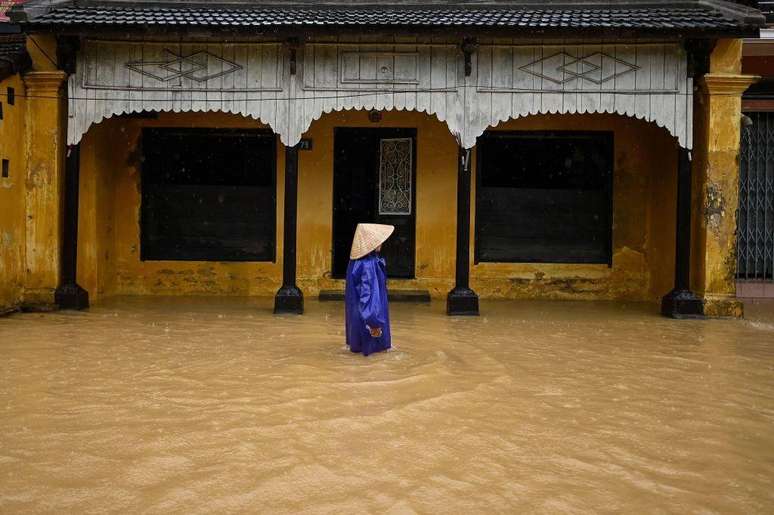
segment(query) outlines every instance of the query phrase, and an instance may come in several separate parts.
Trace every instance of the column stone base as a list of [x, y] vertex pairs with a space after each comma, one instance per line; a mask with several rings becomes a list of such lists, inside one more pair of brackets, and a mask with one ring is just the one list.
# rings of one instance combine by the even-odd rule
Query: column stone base
[[479, 316], [479, 299], [477, 294], [469, 288], [456, 287], [448, 294], [447, 301], [447, 314], [453, 316]]
[[54, 297], [56, 303], [60, 309], [83, 310], [89, 308], [89, 299], [88, 292], [77, 284], [66, 284], [68, 285], [63, 285], [56, 289]]
[[662, 298], [661, 312], [664, 316], [677, 319], [700, 318], [704, 318], [704, 303], [702, 299], [689, 290], [681, 290], [675, 289]]
[[716, 318], [743, 318], [744, 314], [744, 303], [734, 296], [726, 295], [718, 295], [706, 294], [704, 297], [704, 313], [707, 317]]
[[302, 292], [297, 286], [283, 286], [276, 294], [275, 299], [274, 314], [303, 314], [304, 308], [304, 301]]

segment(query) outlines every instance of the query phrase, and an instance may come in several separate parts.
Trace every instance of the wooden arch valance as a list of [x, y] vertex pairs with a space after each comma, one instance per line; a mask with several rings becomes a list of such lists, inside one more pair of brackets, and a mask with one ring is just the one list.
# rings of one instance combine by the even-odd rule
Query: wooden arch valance
[[177, 112], [228, 112], [258, 119], [270, 126], [286, 145], [296, 145], [313, 121], [328, 112], [351, 109], [402, 110], [425, 112], [444, 122], [463, 147], [471, 148], [486, 129], [508, 119], [547, 113], [615, 113], [652, 122], [669, 131], [685, 149], [692, 146], [693, 79], [688, 76], [686, 52], [677, 44], [518, 45], [502, 43], [480, 44], [470, 60], [470, 74], [465, 74], [465, 57], [455, 44], [409, 41], [383, 43], [309, 43], [300, 48], [293, 63], [296, 73], [291, 74], [291, 52], [281, 43], [178, 43], [90, 40], [83, 43], [77, 59], [76, 73], [69, 78], [69, 107], [68, 144], [76, 144], [93, 124], [115, 115], [148, 111]]

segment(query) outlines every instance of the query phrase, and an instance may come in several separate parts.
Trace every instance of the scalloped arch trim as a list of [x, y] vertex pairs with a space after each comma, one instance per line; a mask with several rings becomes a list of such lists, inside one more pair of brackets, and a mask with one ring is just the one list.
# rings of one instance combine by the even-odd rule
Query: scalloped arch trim
[[[239, 115], [261, 121], [277, 133], [285, 145], [295, 146], [314, 121], [327, 113], [350, 110], [411, 111], [437, 117], [464, 148], [472, 148], [483, 131], [507, 120], [542, 114], [616, 114], [650, 122], [669, 131], [686, 150], [692, 148], [693, 102], [693, 80], [688, 76], [685, 50], [673, 44], [543, 46], [485, 45], [472, 58], [472, 75], [464, 75], [463, 57], [454, 45], [399, 47], [388, 50], [359, 49], [343, 43], [305, 45], [296, 75], [290, 75], [289, 56], [282, 54], [278, 45], [251, 43], [207, 45], [206, 53], [193, 43], [160, 43], [87, 41], [78, 57], [77, 71], [68, 80], [69, 104], [68, 144], [77, 144], [90, 126], [112, 116], [142, 112], [219, 112]], [[381, 63], [376, 80], [362, 71], [373, 61]], [[307, 59], [315, 64], [305, 73], [303, 63]]]

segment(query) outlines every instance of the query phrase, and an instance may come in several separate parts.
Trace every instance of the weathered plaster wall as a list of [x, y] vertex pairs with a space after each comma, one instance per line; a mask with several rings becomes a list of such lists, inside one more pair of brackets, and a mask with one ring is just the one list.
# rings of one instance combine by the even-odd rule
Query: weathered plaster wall
[[[471, 287], [483, 297], [509, 298], [600, 299], [657, 300], [673, 286], [674, 261], [677, 143], [666, 131], [646, 122], [614, 115], [546, 115], [514, 120], [500, 125], [492, 130], [594, 130], [614, 132], [615, 162], [613, 193], [613, 266], [581, 264], [524, 264], [482, 263], [472, 266]], [[475, 215], [470, 228], [474, 235]], [[471, 264], [473, 260], [473, 251], [471, 247]]]
[[[24, 134], [26, 107], [24, 84], [19, 76], [12, 76], [0, 82], [0, 101], [3, 105], [3, 118], [0, 122], [0, 159], [8, 160], [10, 175], [6, 178], [0, 177], [0, 314], [17, 308], [22, 301], [24, 274], [26, 171], [26, 158], [24, 144]], [[15, 105], [8, 105], [5, 94], [8, 87], [14, 88], [16, 96]]]
[[[58, 98], [62, 74], [56, 71], [56, 46], [54, 36], [36, 36], [37, 45], [28, 39], [27, 45], [32, 61], [32, 68], [24, 78], [16, 75], [0, 82], [0, 101], [3, 105], [3, 118], [0, 122], [0, 159], [7, 159], [9, 163], [9, 178], [0, 177], [0, 314], [24, 306], [28, 308], [53, 308], [53, 293], [59, 279], [59, 218], [62, 157], [59, 153], [65, 125], [63, 103]], [[15, 89], [15, 104], [9, 106], [6, 96], [8, 86]], [[35, 97], [27, 100], [26, 95]]]
[[26, 214], [24, 305], [36, 309], [52, 309], [56, 308], [54, 296], [56, 288], [60, 285], [63, 210], [66, 105], [61, 88], [67, 75], [61, 71], [32, 71], [23, 76], [28, 99], [25, 127], [26, 179]]
[[81, 161], [80, 180], [79, 232], [77, 272], [78, 283], [88, 291], [92, 302], [114, 290], [115, 267], [114, 230], [114, 178], [116, 167], [122, 158], [125, 164], [127, 156], [122, 152], [114, 152], [114, 145], [123, 135], [115, 123], [107, 123], [87, 133], [81, 144], [80, 157]]
[[692, 270], [691, 285], [693, 290], [705, 298], [705, 315], [742, 317], [743, 305], [736, 297], [736, 213], [738, 205], [739, 149], [740, 145], [741, 95], [754, 81], [753, 77], [741, 75], [742, 40], [719, 40], [711, 56], [710, 72], [699, 81], [700, 91], [696, 98], [695, 131], [696, 151], [693, 181], [693, 206]]
[[60, 282], [62, 223], [62, 199], [64, 172], [66, 109], [62, 86], [67, 74], [57, 69], [56, 56], [56, 40], [54, 36], [36, 36], [27, 40], [27, 46], [32, 62], [32, 69], [23, 75], [23, 92], [26, 96], [23, 127], [18, 127], [15, 132], [24, 154], [23, 168], [16, 169], [24, 183], [24, 215], [21, 227], [25, 235], [23, 241], [23, 287], [21, 303], [27, 309], [55, 309], [54, 292]]
[[[530, 297], [588, 299], [657, 299], [672, 288], [674, 264], [674, 223], [677, 144], [666, 131], [648, 123], [613, 115], [560, 116], [548, 115], [503, 123], [497, 130], [614, 130], [616, 143], [614, 197], [614, 265], [484, 264], [472, 266], [471, 284], [483, 297]], [[88, 289], [93, 299], [112, 294], [176, 294], [273, 295], [281, 284], [284, 147], [278, 146], [278, 180], [277, 263], [140, 262], [139, 257], [139, 133], [142, 126], [260, 127], [259, 123], [233, 116], [215, 114], [161, 115], [157, 121], [132, 118], [110, 119], [91, 129], [82, 144], [81, 211], [79, 242], [79, 283]], [[299, 152], [298, 283], [306, 296], [314, 296], [322, 289], [342, 289], [343, 281], [330, 278], [332, 260], [333, 136], [334, 127], [409, 127], [417, 129], [417, 218], [416, 279], [393, 282], [393, 288], [428, 289], [435, 298], [444, 298], [454, 283], [456, 203], [457, 145], [442, 122], [421, 113], [386, 112], [378, 125], [368, 121], [367, 112], [352, 111], [328, 114], [315, 122], [305, 136], [313, 140], [313, 150]]]
[[[652, 300], [658, 301], [675, 287], [675, 251], [676, 239], [677, 183], [678, 149], [671, 146], [671, 140], [664, 140], [659, 130], [649, 126], [647, 131], [653, 139], [650, 144], [652, 154], [648, 154], [645, 148], [638, 146], [639, 151], [636, 157], [637, 161], [649, 166], [650, 178], [649, 217], [647, 227], [647, 260], [650, 273], [650, 282], [649, 295]], [[652, 159], [653, 154], [661, 156], [661, 162]]]

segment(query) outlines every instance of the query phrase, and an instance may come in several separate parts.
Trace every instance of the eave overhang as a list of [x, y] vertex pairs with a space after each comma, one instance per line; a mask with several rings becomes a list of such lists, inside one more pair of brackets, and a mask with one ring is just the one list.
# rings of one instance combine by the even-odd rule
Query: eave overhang
[[9, 13], [14, 21], [21, 24], [27, 32], [49, 32], [91, 34], [105, 31], [146, 34], [157, 33], [200, 33], [213, 32], [235, 34], [306, 32], [327, 33], [388, 31], [392, 33], [459, 33], [551, 38], [566, 37], [591, 38], [685, 38], [756, 37], [765, 23], [765, 16], [759, 11], [720, 0], [700, 0], [631, 2], [623, 0], [602, 2], [582, 1], [547, 5], [528, 0], [519, 2], [497, 1], [486, 2], [460, 1], [415, 3], [410, 1], [374, 4], [338, 1], [278, 3], [270, 1], [233, 3], [209, 2], [126, 2], [119, 0], [101, 2], [78, 0], [46, 2], [34, 0], [13, 8]]

